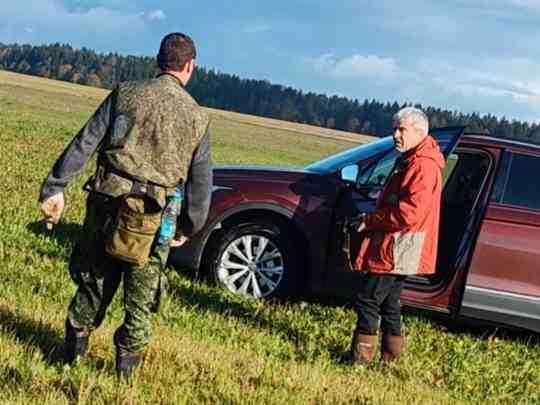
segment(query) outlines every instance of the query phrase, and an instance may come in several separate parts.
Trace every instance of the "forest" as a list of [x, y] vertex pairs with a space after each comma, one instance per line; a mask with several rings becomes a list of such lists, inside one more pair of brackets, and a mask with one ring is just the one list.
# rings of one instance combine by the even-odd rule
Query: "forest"
[[[241, 78], [234, 74], [218, 72], [210, 68], [197, 67], [187, 89], [200, 104], [209, 107], [360, 133], [381, 136], [390, 134], [393, 114], [405, 105], [397, 102], [362, 99], [353, 99], [332, 95], [318, 94], [260, 80]], [[86, 48], [76, 49], [69, 45], [58, 43], [38, 46], [14, 44], [7, 45], [0, 43], [0, 69], [110, 89], [121, 81], [146, 79], [156, 74], [155, 58], [151, 57], [122, 55], [115, 53], [102, 54]], [[470, 130], [501, 137], [540, 143], [540, 125], [496, 116], [445, 110], [432, 106], [415, 105], [427, 112], [432, 127], [455, 125], [467, 125]]]

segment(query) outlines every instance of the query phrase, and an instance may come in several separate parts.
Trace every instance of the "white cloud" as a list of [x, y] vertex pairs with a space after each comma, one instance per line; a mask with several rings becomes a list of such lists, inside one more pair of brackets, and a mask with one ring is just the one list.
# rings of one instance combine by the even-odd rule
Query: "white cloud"
[[525, 13], [530, 13], [537, 14], [540, 10], [540, 1], [536, 0], [454, 0], [455, 2], [460, 4], [469, 8], [475, 9], [483, 14], [498, 17], [508, 18]]
[[336, 58], [332, 53], [328, 53], [315, 58], [309, 59], [309, 62], [317, 72], [338, 79], [346, 79], [368, 77], [393, 78], [398, 74], [400, 70], [396, 61], [392, 58], [386, 58], [373, 55], [366, 55], [354, 54], [344, 58]]
[[166, 15], [165, 14], [161, 9], [156, 9], [158, 10], [154, 10], [147, 13], [145, 13], [145, 17], [149, 20], [151, 21], [158, 20], [162, 20], [166, 19]]
[[[132, 11], [124, 11], [120, 9], [103, 6], [99, 6], [86, 9], [68, 9], [61, 0], [26, 0], [22, 2], [10, 2], [2, 6], [2, 12], [0, 16], [0, 38], [7, 43], [16, 42], [41, 43], [45, 41], [63, 41], [72, 42], [73, 37], [80, 37], [89, 36], [106, 38], [112, 35], [120, 36], [131, 35], [144, 31], [149, 20], [164, 18], [164, 13], [157, 10], [147, 13]], [[21, 29], [20, 26], [33, 28], [30, 30]]]
[[533, 10], [540, 10], [540, 2], [537, 0], [491, 0], [487, 1], [487, 0], [480, 1], [481, 5], [490, 6], [513, 7], [528, 9]]
[[504, 93], [516, 98], [536, 97], [540, 96], [540, 73], [538, 73], [538, 64], [526, 59], [514, 58], [509, 60], [486, 59], [481, 62], [474, 62], [467, 67], [458, 65], [457, 66], [447, 65], [433, 61], [426, 62], [425, 65], [431, 67], [428, 71], [436, 77], [446, 82], [448, 86], [456, 85], [471, 86], [488, 91]]
[[436, 96], [439, 91], [440, 96], [452, 98], [457, 105], [466, 106], [482, 113], [493, 113], [499, 115], [507, 115], [517, 111], [528, 114], [523, 118], [537, 120], [540, 115], [540, 72], [538, 68], [538, 64], [531, 60], [520, 58], [512, 58], [500, 60], [492, 58], [471, 62], [467, 65], [452, 64], [437, 60], [424, 60], [417, 66], [416, 75], [417, 91], [425, 95], [431, 93]]
[[270, 25], [264, 22], [254, 22], [256, 23], [252, 23], [245, 26], [242, 31], [247, 34], [255, 34], [270, 31], [271, 27]]
[[540, 9], [540, 2], [537, 0], [506, 0], [511, 4], [509, 5], [523, 7], [527, 8]]
[[312, 69], [328, 78], [325, 87], [337, 89], [325, 91], [329, 93], [342, 93], [349, 97], [362, 99], [373, 98], [383, 101], [409, 102], [467, 112], [491, 113], [496, 115], [538, 121], [540, 114], [540, 70], [534, 60], [523, 58], [488, 58], [460, 63], [450, 58], [421, 58], [410, 61], [394, 58], [384, 58], [372, 55], [364, 56], [355, 54], [345, 58], [337, 58], [330, 53], [309, 60]]

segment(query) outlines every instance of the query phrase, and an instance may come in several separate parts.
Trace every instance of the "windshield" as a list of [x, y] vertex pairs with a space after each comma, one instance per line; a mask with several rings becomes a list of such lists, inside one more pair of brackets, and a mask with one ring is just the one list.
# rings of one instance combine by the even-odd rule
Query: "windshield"
[[352, 148], [313, 163], [305, 167], [305, 170], [318, 173], [329, 173], [337, 171], [348, 165], [355, 164], [364, 159], [389, 149], [393, 148], [394, 144], [393, 138], [390, 136], [369, 143]]
[[[394, 148], [393, 136], [388, 136], [367, 144], [361, 145], [344, 151], [308, 165], [304, 170], [322, 174], [335, 172], [349, 165], [353, 165], [365, 159], [383, 152]], [[461, 136], [464, 132], [465, 127], [448, 127], [434, 129], [429, 133], [438, 143], [444, 155], [447, 156], [453, 149]], [[397, 152], [390, 156], [390, 160], [394, 160], [398, 156]], [[388, 165], [384, 166], [384, 170], [387, 170], [391, 165], [389, 160]], [[383, 179], [380, 175], [378, 178]]]

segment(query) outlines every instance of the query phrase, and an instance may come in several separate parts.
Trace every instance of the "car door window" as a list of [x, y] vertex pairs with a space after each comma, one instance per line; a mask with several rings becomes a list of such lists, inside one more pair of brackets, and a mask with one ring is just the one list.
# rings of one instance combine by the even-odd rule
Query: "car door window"
[[499, 172], [499, 176], [504, 176], [504, 185], [502, 191], [497, 193], [498, 200], [501, 204], [540, 210], [540, 187], [533, 186], [537, 183], [540, 167], [540, 157], [514, 153], [510, 155], [507, 172]]
[[[383, 187], [389, 177], [392, 173], [396, 160], [400, 154], [398, 151], [392, 148], [377, 161], [365, 169], [360, 175], [357, 184], [362, 187], [367, 187], [375, 189], [379, 189]], [[454, 127], [448, 128], [435, 129], [431, 131], [431, 135], [438, 144], [445, 158], [451, 153], [464, 132], [464, 127]]]
[[386, 153], [382, 158], [369, 168], [361, 174], [358, 180], [358, 184], [362, 186], [377, 187], [382, 187], [386, 182], [386, 181], [391, 174], [397, 158], [400, 154], [394, 149]]
[[442, 175], [443, 181], [443, 188], [445, 187], [448, 180], [452, 175], [457, 165], [459, 159], [459, 155], [454, 153], [453, 153], [451, 154], [450, 154], [446, 161], [446, 163], [443, 169]]
[[[358, 184], [361, 186], [378, 187], [382, 187], [386, 182], [388, 178], [392, 173], [396, 161], [399, 156], [399, 152], [394, 149], [389, 152], [373, 165], [361, 174], [358, 180]], [[458, 154], [450, 154], [447, 160], [447, 162], [443, 171], [443, 184], [445, 184], [451, 174], [457, 163], [458, 158]]]

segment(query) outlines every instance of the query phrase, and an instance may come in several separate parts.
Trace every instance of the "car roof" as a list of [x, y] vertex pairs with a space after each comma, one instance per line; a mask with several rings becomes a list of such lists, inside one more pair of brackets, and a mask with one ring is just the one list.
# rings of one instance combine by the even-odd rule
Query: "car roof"
[[530, 142], [506, 138], [492, 136], [480, 133], [465, 133], [461, 139], [463, 141], [471, 141], [485, 145], [493, 146], [503, 148], [514, 148], [531, 151], [540, 152], [540, 145]]

